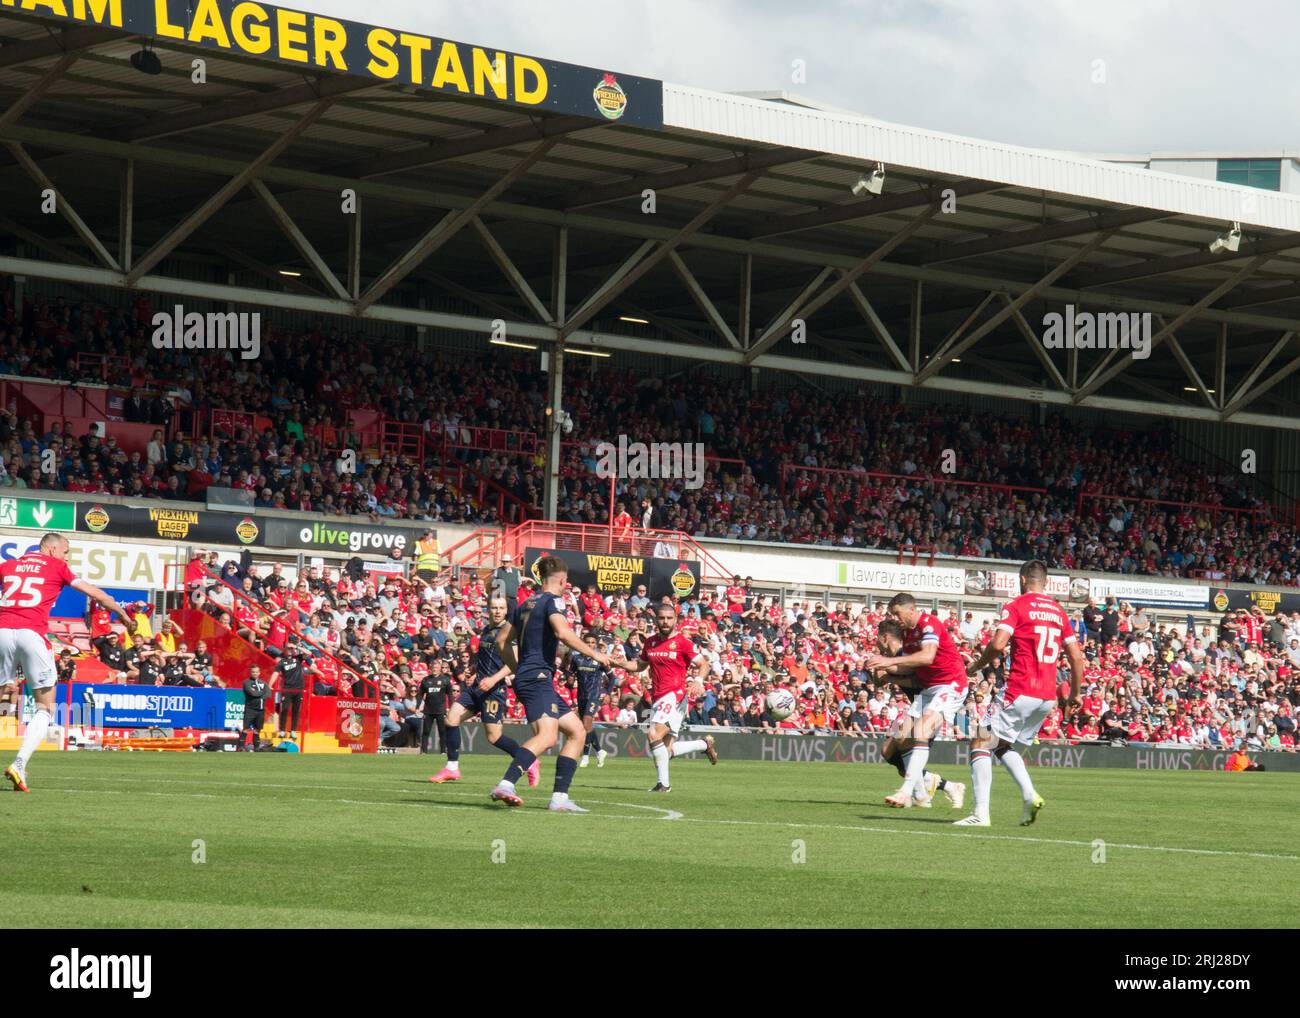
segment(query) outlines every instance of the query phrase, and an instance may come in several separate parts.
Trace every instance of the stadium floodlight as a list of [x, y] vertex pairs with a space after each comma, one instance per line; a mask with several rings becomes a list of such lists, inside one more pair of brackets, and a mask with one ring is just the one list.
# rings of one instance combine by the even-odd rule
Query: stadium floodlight
[[160, 75], [162, 68], [161, 61], [146, 41], [141, 49], [130, 57], [130, 62], [139, 72], [153, 76]]
[[878, 195], [882, 193], [885, 180], [885, 169], [883, 163], [878, 163], [868, 177], [861, 177], [852, 185], [852, 193], [856, 196], [860, 197], [867, 193]]
[[612, 356], [609, 352], [575, 347], [569, 347], [565, 346], [565, 353], [574, 354], [602, 358], [608, 358]]
[[641, 318], [624, 315], [619, 315], [619, 321], [635, 324], [646, 325], [650, 324], [648, 320]]
[[281, 269], [277, 271], [281, 276], [293, 278], [300, 278], [302, 274], [300, 271], [287, 269]]
[[1218, 236], [1208, 246], [1211, 253], [1218, 253], [1225, 250], [1235, 253], [1239, 248], [1242, 233], [1240, 222], [1234, 222], [1231, 230], [1227, 233]]
[[498, 339], [494, 338], [489, 341], [491, 345], [498, 345], [515, 348], [535, 351], [539, 349], [538, 345], [521, 343], [511, 341], [503, 339]]

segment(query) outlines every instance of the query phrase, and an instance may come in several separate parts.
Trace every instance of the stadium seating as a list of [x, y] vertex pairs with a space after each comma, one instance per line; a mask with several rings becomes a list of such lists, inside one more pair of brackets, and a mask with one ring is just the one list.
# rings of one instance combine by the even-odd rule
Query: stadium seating
[[[1297, 585], [1300, 550], [1292, 507], [1271, 504], [1238, 470], [1180, 458], [1171, 432], [1153, 428], [1097, 429], [1054, 416], [1042, 423], [948, 407], [891, 405], [864, 394], [817, 395], [791, 388], [750, 394], [698, 372], [663, 383], [620, 368], [583, 369], [566, 378], [565, 402], [577, 425], [565, 444], [559, 519], [583, 524], [608, 521], [608, 485], [594, 474], [594, 443], [626, 434], [634, 440], [703, 442], [709, 457], [703, 487], [688, 491], [681, 482], [631, 481], [620, 494], [631, 512], [649, 498], [656, 526], [701, 536], [888, 549], [923, 547], [935, 552], [1009, 558], [1040, 557], [1052, 566], [1126, 574], [1197, 577]], [[218, 358], [182, 358], [152, 349], [146, 338], [147, 299], [123, 310], [46, 299], [0, 309], [0, 374], [106, 382], [105, 406], [42, 413], [29, 383], [6, 383], [0, 427], [0, 485], [168, 499], [199, 498], [211, 483], [249, 490], [258, 506], [469, 523], [517, 522], [540, 515], [542, 400], [538, 381], [526, 381], [528, 362], [498, 355], [410, 357], [406, 348], [318, 331], [270, 334], [261, 359], [231, 365]], [[39, 453], [51, 445], [60, 451], [60, 469], [53, 480], [39, 476]], [[86, 436], [85, 413], [100, 413], [110, 424], [103, 442]], [[355, 476], [338, 457], [348, 447], [360, 454]], [[163, 432], [140, 449], [139, 427]], [[182, 391], [178, 403], [161, 398], [164, 387]], [[315, 357], [327, 337], [331, 356]]]

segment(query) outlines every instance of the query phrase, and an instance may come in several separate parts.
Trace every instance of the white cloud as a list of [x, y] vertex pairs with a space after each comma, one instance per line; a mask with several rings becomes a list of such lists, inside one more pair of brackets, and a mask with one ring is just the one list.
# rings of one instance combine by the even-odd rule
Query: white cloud
[[[473, 4], [444, 0], [303, 0], [307, 10], [719, 90], [783, 89], [890, 121], [1012, 143], [1095, 152], [1192, 150], [1273, 152], [1295, 148], [1300, 76], [1294, 73], [1294, 40], [1300, 33], [1300, 6], [1264, 0], [978, 0], [824, 0], [806, 5], [793, 0], [633, 0], [610, 2], [480, 0]], [[807, 83], [791, 84], [791, 60], [807, 61]], [[1105, 84], [1093, 82], [1096, 60], [1105, 61]]]

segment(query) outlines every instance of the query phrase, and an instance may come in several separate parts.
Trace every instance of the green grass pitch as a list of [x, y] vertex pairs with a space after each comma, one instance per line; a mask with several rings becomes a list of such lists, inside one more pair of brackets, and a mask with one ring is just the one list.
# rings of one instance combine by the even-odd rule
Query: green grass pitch
[[[507, 762], [498, 756], [465, 756], [461, 782], [435, 787], [425, 781], [442, 757], [81, 753], [37, 755], [29, 768], [31, 794], [0, 793], [0, 900], [10, 928], [146, 926], [608, 927], [935, 926], [1158, 927], [1291, 926], [1300, 885], [1300, 775], [1108, 770], [1035, 770], [1034, 777], [1048, 804], [1035, 826], [1021, 829], [1016, 788], [1002, 768], [995, 771], [991, 829], [953, 829], [957, 813], [937, 798], [933, 810], [891, 811], [881, 801], [896, 785], [896, 773], [885, 766], [688, 760], [674, 762], [672, 793], [652, 796], [653, 768], [647, 760], [616, 759], [578, 771], [572, 795], [591, 815], [557, 815], [546, 812], [554, 758], [544, 759], [540, 788], [522, 790], [526, 807], [512, 811], [485, 798]], [[944, 776], [970, 780], [951, 766]]]

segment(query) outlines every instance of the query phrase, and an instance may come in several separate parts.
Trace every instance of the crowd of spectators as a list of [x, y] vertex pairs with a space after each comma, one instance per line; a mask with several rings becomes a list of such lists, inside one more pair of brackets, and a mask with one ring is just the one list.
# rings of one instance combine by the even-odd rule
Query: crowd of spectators
[[[576, 424], [564, 447], [558, 517], [566, 522], [608, 523], [609, 483], [595, 473], [595, 443], [626, 434], [631, 441], [702, 443], [709, 457], [703, 488], [687, 489], [683, 480], [619, 480], [618, 501], [650, 526], [699, 536], [1018, 559], [1037, 557], [1057, 568], [1295, 586], [1300, 584], [1300, 536], [1248, 487], [1244, 473], [1188, 462], [1168, 429], [1090, 427], [1054, 414], [1042, 420], [891, 402], [860, 390], [822, 394], [794, 387], [749, 391], [702, 371], [655, 378], [592, 362], [565, 374], [565, 405]], [[444, 436], [461, 443], [471, 426], [545, 434], [545, 380], [524, 355], [414, 353], [410, 346], [337, 331], [267, 331], [260, 358], [250, 361], [204, 352], [155, 350], [149, 341], [150, 304], [142, 297], [129, 307], [110, 309], [60, 300], [28, 301], [22, 312], [0, 304], [0, 373], [78, 381], [105, 376], [126, 395], [123, 418], [159, 424], [146, 450], [127, 453], [112, 438], [53, 426], [43, 433], [11, 405], [0, 414], [0, 485], [167, 499], [196, 499], [211, 485], [248, 490], [259, 507], [487, 525], [541, 511], [544, 472], [540, 454], [442, 449]], [[338, 452], [351, 411], [372, 412], [415, 428], [428, 439], [424, 460], [390, 450], [350, 465]], [[55, 475], [41, 474], [42, 452], [57, 450]], [[236, 413], [213, 423], [216, 409]], [[162, 391], [174, 393], [175, 416]], [[248, 427], [254, 414], [267, 426]]]
[[[308, 567], [296, 577], [282, 565], [259, 566], [246, 554], [219, 567], [214, 553], [190, 564], [190, 601], [277, 659], [272, 684], [279, 694], [280, 730], [294, 731], [306, 680], [316, 695], [380, 695], [382, 736], [388, 743], [435, 748], [431, 733], [465, 683], [474, 681], [474, 654], [487, 619], [487, 592], [499, 577], [470, 572], [425, 579], [367, 571], [357, 559], [344, 568]], [[1149, 610], [1109, 600], [1072, 613], [1088, 660], [1080, 707], [1064, 715], [1059, 706], [1045, 722], [1040, 738], [1082, 742], [1155, 743], [1200, 748], [1295, 750], [1300, 699], [1300, 612], [1266, 619], [1257, 611], [1228, 612], [1216, 623], [1155, 621]], [[883, 603], [792, 601], [785, 604], [737, 576], [730, 586], [703, 590], [681, 602], [681, 628], [709, 659], [712, 679], [687, 708], [691, 725], [858, 737], [883, 734], [908, 701], [902, 689], [864, 669], [884, 611]], [[607, 596], [569, 586], [564, 597], [570, 622], [588, 643], [634, 659], [653, 628], [653, 602], [644, 586]], [[145, 667], [149, 647], [122, 650], [102, 634], [93, 637], [101, 656], [130, 681], [213, 681], [202, 645], [180, 679], [185, 647], [174, 647], [176, 664]], [[611, 668], [596, 720], [609, 726], [643, 721], [651, 709], [644, 676]], [[975, 718], [1003, 678], [1001, 661], [972, 679], [966, 704], [939, 738], [970, 739]], [[992, 619], [940, 612], [965, 658], [973, 660], [992, 634]], [[767, 693], [787, 688], [799, 704], [794, 716], [775, 722], [766, 709]], [[507, 567], [504, 588], [520, 602], [535, 590], [532, 580]], [[562, 695], [576, 701], [576, 672], [566, 664], [560, 669]], [[506, 720], [524, 720], [512, 692]]]

